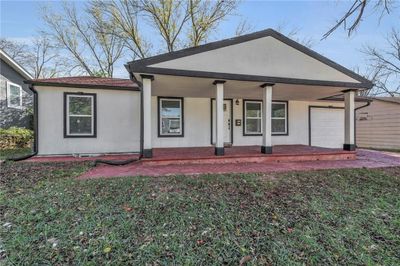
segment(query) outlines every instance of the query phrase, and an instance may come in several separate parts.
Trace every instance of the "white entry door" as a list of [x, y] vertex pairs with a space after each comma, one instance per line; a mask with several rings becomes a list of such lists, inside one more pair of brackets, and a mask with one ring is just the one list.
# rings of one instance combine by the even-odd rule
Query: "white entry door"
[[314, 146], [330, 148], [343, 148], [344, 140], [344, 109], [334, 108], [325, 108], [311, 107], [310, 112], [310, 145]]
[[[224, 117], [223, 121], [224, 125], [224, 143], [227, 144], [232, 144], [232, 136], [231, 132], [232, 128], [232, 101], [230, 100], [224, 100], [223, 108], [224, 112]], [[214, 99], [212, 101], [212, 144], [215, 144], [216, 138], [216, 103]]]

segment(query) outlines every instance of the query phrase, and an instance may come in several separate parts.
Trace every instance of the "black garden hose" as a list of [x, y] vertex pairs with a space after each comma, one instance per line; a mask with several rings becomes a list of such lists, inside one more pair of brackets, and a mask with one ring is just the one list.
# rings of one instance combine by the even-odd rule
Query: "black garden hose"
[[38, 152], [34, 152], [34, 153], [27, 155], [22, 156], [14, 158], [7, 158], [5, 159], [6, 163], [8, 161], [13, 161], [15, 162], [25, 160], [30, 158], [38, 154], [36, 153]]
[[141, 160], [141, 157], [138, 158], [125, 160], [106, 160], [98, 159], [93, 162], [93, 165], [96, 166], [99, 164], [105, 164], [109, 165], [118, 166], [126, 165], [131, 163], [138, 162]]

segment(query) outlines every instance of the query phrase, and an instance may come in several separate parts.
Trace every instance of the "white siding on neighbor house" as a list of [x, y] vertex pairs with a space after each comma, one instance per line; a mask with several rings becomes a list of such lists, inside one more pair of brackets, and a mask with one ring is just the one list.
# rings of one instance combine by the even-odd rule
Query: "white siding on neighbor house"
[[400, 104], [392, 103], [376, 100], [374, 100], [370, 106], [358, 110], [356, 114], [356, 143], [358, 147], [392, 149], [400, 149]]
[[[152, 127], [152, 143], [154, 148], [161, 147], [190, 147], [211, 146], [211, 102], [210, 98], [184, 98], [184, 137], [158, 137], [158, 120], [157, 97], [153, 97], [152, 102], [152, 112], [153, 116]], [[323, 102], [289, 101], [288, 107], [289, 133], [287, 136], [272, 136], [272, 145], [300, 144], [309, 145], [308, 120], [308, 108], [315, 105], [322, 106], [333, 106], [344, 107], [343, 103], [333, 102]], [[233, 99], [233, 120], [231, 123], [233, 127], [233, 146], [261, 145], [262, 141], [262, 136], [243, 136], [243, 100], [241, 100], [238, 106]], [[242, 120], [241, 126], [236, 126], [235, 122], [236, 118]]]
[[[38, 92], [39, 110], [38, 114], [39, 116], [39, 155], [100, 153], [135, 152], [139, 152], [140, 142], [140, 93], [132, 91], [93, 89], [69, 88], [34, 86]], [[63, 109], [64, 103], [64, 92], [74, 92], [95, 93], [97, 98], [97, 138], [64, 138], [64, 113]]]

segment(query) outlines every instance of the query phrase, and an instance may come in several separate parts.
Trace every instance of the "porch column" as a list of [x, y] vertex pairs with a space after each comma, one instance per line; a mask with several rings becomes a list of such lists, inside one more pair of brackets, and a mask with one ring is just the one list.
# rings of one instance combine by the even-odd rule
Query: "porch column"
[[225, 81], [223, 80], [216, 80], [212, 83], [217, 86], [216, 87], [215, 95], [216, 103], [216, 138], [215, 151], [215, 155], [220, 156], [224, 155], [224, 112], [223, 108], [224, 100], [224, 85]]
[[355, 90], [346, 90], [342, 92], [344, 92], [345, 114], [345, 142], [343, 148], [344, 150], [353, 151], [355, 150], [354, 132], [355, 126], [354, 124], [355, 120], [354, 116], [355, 110], [354, 97], [355, 99]]
[[262, 97], [263, 102], [262, 115], [262, 133], [263, 131], [262, 140], [261, 153], [267, 154], [271, 154], [272, 152], [272, 139], [271, 134], [272, 136], [271, 123], [272, 101], [272, 89], [274, 84], [267, 83], [262, 85], [261, 84], [263, 95], [263, 99]]
[[154, 76], [150, 75], [141, 75], [142, 79], [143, 88], [142, 95], [143, 124], [142, 123], [143, 131], [143, 157], [148, 158], [152, 158], [152, 137], [151, 126], [152, 122], [151, 105], [151, 95], [152, 97], [151, 86], [152, 80], [154, 80]]

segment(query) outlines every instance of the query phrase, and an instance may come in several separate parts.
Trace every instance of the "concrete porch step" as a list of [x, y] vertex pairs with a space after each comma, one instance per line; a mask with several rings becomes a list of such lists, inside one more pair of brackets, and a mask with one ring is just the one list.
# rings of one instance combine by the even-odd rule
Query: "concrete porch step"
[[356, 152], [343, 152], [333, 153], [331, 152], [329, 153], [301, 154], [274, 154], [266, 155], [262, 154], [256, 155], [235, 155], [215, 156], [211, 156], [192, 158], [170, 158], [172, 159], [164, 158], [150, 158], [141, 160], [141, 164], [151, 166], [179, 165], [192, 164], [220, 164], [243, 163], [257, 163], [280, 162], [290, 162], [313, 161], [342, 160], [356, 160]]

